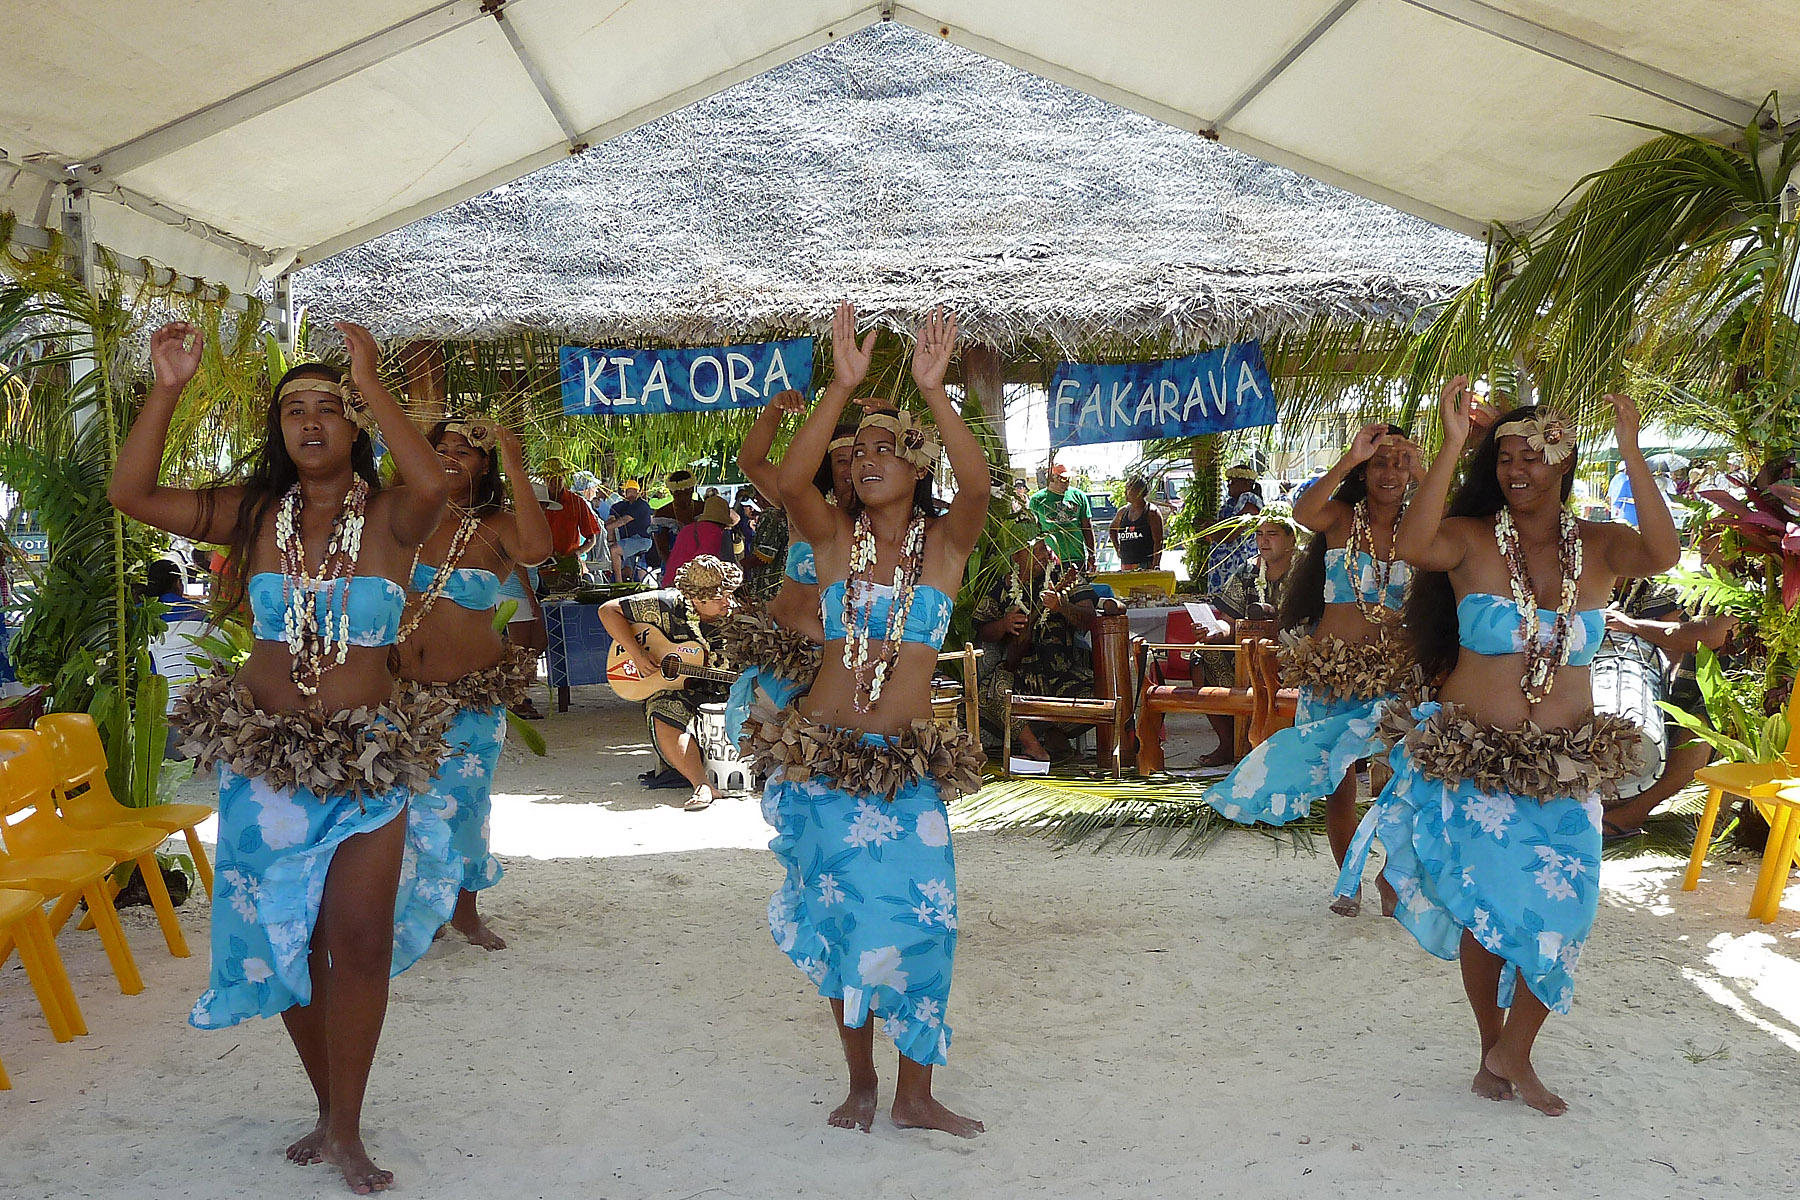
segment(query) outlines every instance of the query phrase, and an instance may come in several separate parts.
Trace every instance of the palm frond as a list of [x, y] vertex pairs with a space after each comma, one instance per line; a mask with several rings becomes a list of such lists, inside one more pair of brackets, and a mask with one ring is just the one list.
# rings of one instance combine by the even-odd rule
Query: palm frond
[[[960, 827], [1032, 832], [1052, 838], [1061, 849], [1087, 842], [1093, 852], [1116, 848], [1147, 854], [1164, 852], [1176, 858], [1200, 856], [1227, 832], [1246, 828], [1224, 819], [1201, 799], [1208, 783], [1159, 777], [1141, 780], [1010, 779], [991, 781], [978, 792], [958, 803], [953, 814]], [[1308, 819], [1282, 827], [1248, 827], [1294, 853], [1315, 852], [1313, 837], [1324, 828], [1322, 822]]]

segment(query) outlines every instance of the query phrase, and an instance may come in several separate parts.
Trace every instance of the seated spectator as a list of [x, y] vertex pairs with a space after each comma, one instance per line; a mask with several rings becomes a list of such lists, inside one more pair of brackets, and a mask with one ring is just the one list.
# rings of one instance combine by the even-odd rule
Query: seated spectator
[[[1073, 698], [1093, 696], [1095, 675], [1089, 634], [1093, 627], [1097, 603], [1096, 591], [1073, 568], [1064, 571], [1046, 536], [1040, 536], [1016, 556], [1014, 569], [977, 602], [971, 615], [980, 639], [988, 645], [989, 668], [981, 674], [980, 708], [991, 733], [1002, 730], [1006, 719], [1006, 698], [1012, 694]], [[1013, 722], [1013, 739], [1019, 754], [1041, 761], [1061, 761], [1073, 755], [1072, 739], [1085, 727]]]
[[696, 481], [692, 471], [681, 469], [671, 473], [664, 482], [671, 496], [670, 502], [655, 509], [650, 532], [657, 558], [662, 565], [663, 579], [672, 579], [673, 572], [668, 563], [676, 536], [682, 528], [695, 522], [699, 518], [700, 507], [694, 496]]
[[[1207, 590], [1217, 593], [1239, 571], [1253, 560], [1257, 552], [1255, 539], [1247, 533], [1225, 535], [1211, 550], [1204, 565]], [[1227, 498], [1217, 514], [1220, 521], [1249, 516], [1261, 511], [1265, 503], [1254, 469], [1247, 464], [1237, 464], [1227, 470]]]
[[664, 577], [673, 579], [686, 563], [702, 555], [710, 555], [726, 562], [736, 562], [730, 529], [733, 519], [731, 511], [723, 498], [715, 493], [707, 499], [697, 520], [681, 529], [676, 536], [663, 569]]
[[[1297, 561], [1299, 528], [1283, 509], [1266, 509], [1253, 537], [1253, 557], [1232, 574], [1210, 599], [1213, 608], [1226, 620], [1226, 629], [1202, 639], [1203, 644], [1232, 644], [1236, 641], [1239, 621], [1274, 621]], [[1235, 653], [1199, 653], [1191, 656], [1200, 685], [1230, 688], [1236, 685], [1237, 663]], [[1233, 718], [1217, 714], [1207, 714], [1219, 743], [1215, 751], [1201, 759], [1202, 766], [1224, 766], [1236, 760]]]
[[606, 527], [612, 539], [611, 559], [613, 579], [620, 582], [635, 581], [640, 574], [637, 558], [652, 549], [651, 529], [652, 515], [649, 505], [642, 497], [639, 480], [627, 479], [622, 486], [620, 498], [612, 504]]

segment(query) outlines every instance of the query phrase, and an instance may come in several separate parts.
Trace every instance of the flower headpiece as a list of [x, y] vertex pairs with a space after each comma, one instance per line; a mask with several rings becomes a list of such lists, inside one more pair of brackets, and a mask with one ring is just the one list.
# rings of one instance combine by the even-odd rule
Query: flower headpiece
[[1298, 541], [1302, 535], [1302, 528], [1293, 515], [1291, 508], [1284, 504], [1270, 504], [1254, 514], [1253, 521], [1246, 521], [1254, 528], [1266, 525], [1274, 525], [1283, 527]]
[[914, 467], [930, 472], [936, 469], [941, 450], [934, 427], [921, 421], [909, 411], [900, 410], [892, 412], [876, 412], [864, 416], [858, 426], [858, 433], [869, 427], [885, 429], [895, 436], [897, 454]]
[[1255, 470], [1247, 465], [1240, 464], [1230, 467], [1226, 472], [1226, 480], [1241, 480], [1254, 481], [1258, 478]]
[[313, 375], [306, 375], [292, 379], [282, 386], [275, 397], [277, 406], [288, 395], [312, 391], [334, 396], [340, 400], [345, 418], [349, 420], [360, 430], [374, 436], [377, 431], [377, 425], [373, 416], [364, 405], [359, 393], [341, 382]]
[[714, 599], [732, 592], [743, 582], [743, 574], [738, 566], [711, 555], [699, 555], [681, 566], [675, 573], [674, 586], [689, 603]]
[[497, 442], [498, 428], [492, 421], [485, 417], [477, 416], [451, 418], [445, 422], [442, 432], [446, 434], [455, 433], [465, 438], [471, 446], [486, 453], [491, 452]]
[[1540, 453], [1545, 463], [1554, 465], [1565, 460], [1575, 451], [1576, 443], [1570, 421], [1560, 411], [1546, 407], [1539, 408], [1533, 416], [1517, 417], [1506, 421], [1495, 428], [1493, 434], [1495, 439], [1506, 436], [1519, 436], [1525, 438], [1530, 448]]

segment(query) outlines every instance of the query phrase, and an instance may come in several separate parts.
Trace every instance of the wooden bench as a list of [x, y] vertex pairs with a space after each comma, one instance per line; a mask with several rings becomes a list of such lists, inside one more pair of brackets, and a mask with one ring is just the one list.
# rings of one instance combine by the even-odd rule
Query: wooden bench
[[1257, 715], [1257, 689], [1253, 686], [1252, 651], [1259, 637], [1248, 633], [1232, 644], [1204, 645], [1208, 652], [1232, 652], [1236, 654], [1234, 683], [1231, 687], [1162, 683], [1155, 669], [1155, 656], [1173, 652], [1191, 652], [1202, 647], [1187, 643], [1154, 643], [1135, 638], [1133, 642], [1141, 687], [1137, 702], [1137, 769], [1140, 775], [1150, 775], [1164, 768], [1163, 735], [1166, 713], [1194, 713], [1231, 716], [1236, 724], [1238, 757], [1247, 752], [1251, 725]]

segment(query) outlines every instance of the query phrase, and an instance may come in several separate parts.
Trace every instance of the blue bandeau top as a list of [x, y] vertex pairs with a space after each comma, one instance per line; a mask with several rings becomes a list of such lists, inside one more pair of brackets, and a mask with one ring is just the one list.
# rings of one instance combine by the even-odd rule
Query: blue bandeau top
[[[1457, 603], [1460, 645], [1477, 654], [1499, 656], [1524, 652], [1520, 610], [1513, 598], [1487, 593], [1469, 593]], [[1568, 666], [1586, 666], [1591, 662], [1603, 642], [1605, 630], [1603, 609], [1577, 610], [1571, 630]], [[1547, 649], [1554, 639], [1555, 612], [1539, 608], [1539, 641]]]
[[1366, 551], [1358, 551], [1355, 556], [1356, 578], [1353, 582], [1347, 560], [1349, 556], [1345, 548], [1327, 549], [1325, 556], [1326, 570], [1323, 601], [1328, 604], [1347, 604], [1355, 602], [1359, 593], [1365, 603], [1379, 603], [1384, 607], [1395, 610], [1402, 609], [1411, 568], [1402, 560], [1393, 561], [1384, 595], [1378, 586], [1376, 560]]
[[795, 541], [790, 543], [785, 562], [784, 573], [786, 577], [804, 585], [817, 586], [818, 582], [814, 552], [810, 544], [804, 541]]
[[[916, 585], [911, 608], [899, 640], [939, 648], [948, 631], [953, 604], [950, 597], [933, 586]], [[846, 583], [840, 579], [826, 587], [821, 596], [821, 614], [825, 637], [828, 642], [846, 637], [842, 616]], [[868, 634], [871, 640], [890, 640], [889, 623], [893, 597], [892, 585], [863, 585], [875, 588], [875, 597]]]
[[[477, 611], [493, 610], [498, 604], [501, 587], [498, 577], [488, 570], [475, 568], [457, 568], [452, 571], [450, 581], [442, 593], [443, 597], [464, 608]], [[424, 593], [433, 585], [439, 568], [421, 562], [414, 569], [410, 585], [414, 592]]]
[[[395, 644], [407, 592], [398, 584], [384, 577], [359, 575], [346, 579], [335, 579], [314, 591], [314, 602], [321, 629], [325, 628], [328, 613], [334, 618], [348, 591], [349, 643], [368, 648]], [[253, 574], [247, 589], [253, 616], [253, 636], [259, 640], [284, 641], [285, 577], [275, 571]]]

